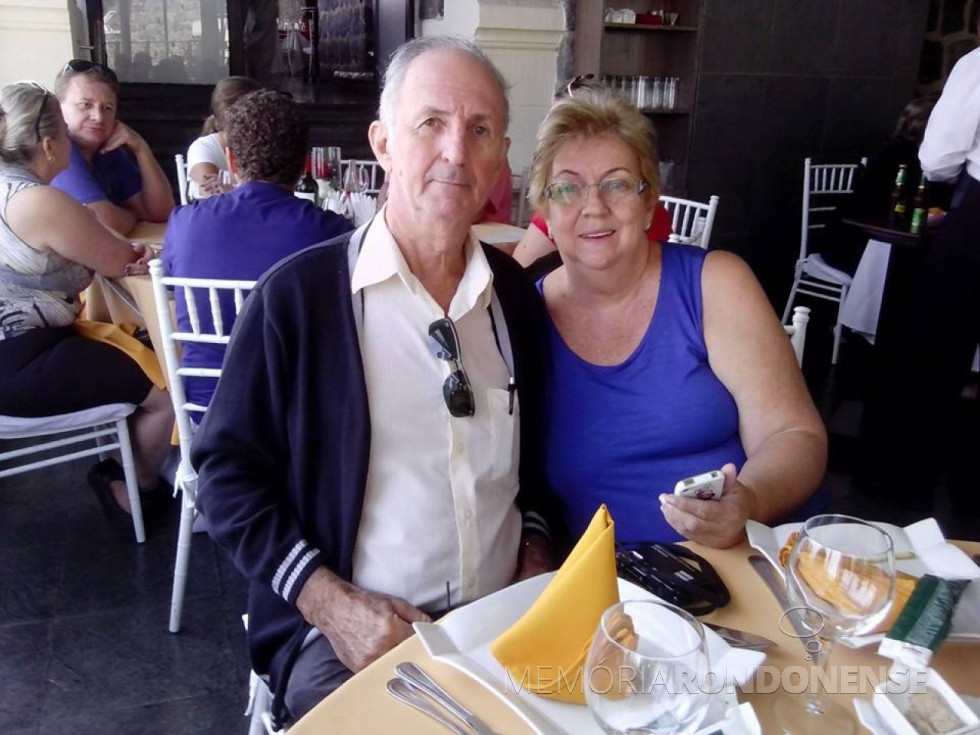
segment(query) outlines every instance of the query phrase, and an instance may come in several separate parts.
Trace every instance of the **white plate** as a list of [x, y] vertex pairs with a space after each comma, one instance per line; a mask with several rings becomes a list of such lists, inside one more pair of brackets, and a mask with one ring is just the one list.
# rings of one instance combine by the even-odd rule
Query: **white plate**
[[[935, 519], [929, 518], [902, 528], [886, 523], [874, 523], [891, 537], [896, 555], [900, 559], [895, 563], [898, 570], [917, 577], [930, 573], [945, 579], [980, 579], [980, 568], [961, 550], [946, 541]], [[764, 556], [782, 576], [783, 569], [778, 560], [778, 552], [792, 532], [798, 531], [802, 523], [783, 524], [774, 528], [750, 520], [745, 523], [749, 544]], [[973, 581], [964, 592], [954, 615], [950, 640], [980, 640], [980, 583]], [[842, 640], [846, 646], [857, 648], [880, 641], [883, 634], [850, 637]], [[900, 557], [914, 553], [914, 558], [904, 559]]]
[[477, 239], [488, 244], [495, 245], [520, 242], [526, 231], [522, 228], [501, 223], [480, 223], [472, 226], [472, 230]]
[[[601, 735], [601, 731], [586, 707], [540, 697], [520, 688], [489, 651], [491, 643], [521, 617], [537, 598], [552, 577], [553, 573], [538, 576], [514, 585], [465, 606], [443, 619], [439, 624], [462, 655], [454, 656], [434, 652], [422, 630], [417, 629], [423, 644], [432, 656], [454, 666], [490, 689], [523, 718], [522, 707], [528, 705], [549, 722], [542, 726], [526, 721], [540, 735], [563, 732], [579, 735]], [[711, 630], [705, 628], [712, 670], [731, 683], [745, 684], [765, 658], [765, 653], [732, 648]], [[735, 697], [733, 693], [719, 695], [703, 727], [705, 733], [716, 731], [728, 712], [737, 713]], [[653, 595], [627, 581], [619, 579], [620, 600], [654, 599]], [[752, 733], [752, 727], [745, 727], [745, 732]]]

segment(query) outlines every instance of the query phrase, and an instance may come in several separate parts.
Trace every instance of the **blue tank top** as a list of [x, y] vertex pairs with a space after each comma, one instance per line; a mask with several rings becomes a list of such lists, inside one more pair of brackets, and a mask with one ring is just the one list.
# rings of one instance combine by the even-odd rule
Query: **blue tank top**
[[547, 393], [546, 469], [553, 490], [563, 501], [571, 534], [580, 535], [601, 503], [606, 503], [615, 522], [617, 541], [674, 541], [682, 538], [664, 519], [657, 496], [672, 492], [676, 483], [683, 478], [716, 469], [731, 461], [740, 469], [746, 458], [738, 433], [738, 412], [733, 396], [710, 369], [703, 333], [701, 274], [706, 252], [693, 246], [665, 243], [662, 247], [662, 273], [658, 299], [648, 328], [637, 348], [622, 364], [601, 367], [584, 361], [568, 348], [549, 317], [550, 358]]

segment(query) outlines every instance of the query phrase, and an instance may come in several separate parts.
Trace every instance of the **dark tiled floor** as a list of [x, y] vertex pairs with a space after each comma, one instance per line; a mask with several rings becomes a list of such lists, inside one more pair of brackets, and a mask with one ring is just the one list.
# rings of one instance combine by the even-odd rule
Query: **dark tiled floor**
[[[84, 478], [90, 462], [82, 461], [0, 481], [0, 734], [37, 735], [244, 733], [248, 665], [240, 616], [244, 608], [244, 586], [234, 569], [204, 534], [195, 534], [182, 633], [173, 636], [167, 632], [177, 512], [151, 530], [145, 546], [113, 536]], [[839, 369], [828, 374], [829, 328], [817, 315], [808, 332], [806, 373], [831, 430], [831, 461], [826, 483], [833, 497], [833, 508], [867, 518], [904, 524], [914, 520], [889, 505], [867, 499], [852, 486], [864, 356], [860, 342], [846, 344]], [[938, 494], [934, 511], [949, 536], [980, 539], [980, 518], [953, 513], [943, 491]], [[977, 407], [968, 403], [963, 434], [975, 448]]]
[[149, 531], [147, 543], [140, 547], [130, 538], [116, 538], [84, 480], [90, 461], [83, 460], [0, 481], [0, 731], [3, 735], [233, 733], [248, 732], [243, 712], [247, 696], [248, 664], [240, 615], [244, 610], [244, 585], [237, 573], [205, 535], [195, 534], [182, 630], [177, 636], [167, 632], [177, 518], [176, 510]]

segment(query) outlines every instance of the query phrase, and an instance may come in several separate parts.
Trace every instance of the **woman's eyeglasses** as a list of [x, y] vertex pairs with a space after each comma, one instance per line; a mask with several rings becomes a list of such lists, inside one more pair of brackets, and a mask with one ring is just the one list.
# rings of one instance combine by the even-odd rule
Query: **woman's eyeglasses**
[[562, 206], [574, 206], [584, 204], [591, 188], [596, 188], [599, 197], [608, 205], [613, 205], [625, 202], [640, 194], [649, 187], [648, 181], [640, 180], [633, 182], [624, 179], [612, 178], [593, 184], [565, 180], [557, 181], [545, 188], [544, 193], [546, 198], [555, 203]]
[[429, 346], [434, 356], [450, 363], [451, 372], [443, 384], [443, 396], [450, 414], [455, 417], [466, 417], [473, 416], [475, 412], [474, 396], [468, 379], [462, 365], [458, 337], [452, 320], [445, 317], [431, 323], [428, 328]]

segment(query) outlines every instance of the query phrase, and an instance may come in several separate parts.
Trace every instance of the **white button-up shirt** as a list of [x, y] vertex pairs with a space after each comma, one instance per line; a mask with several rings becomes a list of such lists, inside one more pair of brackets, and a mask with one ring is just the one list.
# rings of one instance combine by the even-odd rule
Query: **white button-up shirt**
[[919, 156], [922, 169], [931, 181], [949, 181], [956, 178], [965, 165], [967, 173], [976, 180], [980, 181], [980, 48], [966, 55], [957, 62], [949, 76], [940, 98], [931, 114], [919, 152]]
[[[354, 551], [353, 584], [366, 589], [396, 595], [421, 608], [435, 610], [487, 595], [509, 584], [515, 574], [522, 518], [515, 504], [518, 487], [519, 406], [510, 411], [509, 369], [498, 347], [489, 309], [492, 291], [492, 272], [478, 243], [471, 235], [465, 247], [466, 267], [447, 315], [412, 273], [384, 221], [383, 209], [366, 232], [352, 276], [352, 292], [363, 297], [363, 316], [360, 340], [371, 422], [371, 448], [363, 511]], [[443, 384], [450, 372], [450, 363], [436, 357], [429, 346], [428, 325], [446, 315], [454, 322], [460, 345], [461, 361], [475, 397], [475, 415], [459, 418], [451, 416], [443, 398]], [[506, 330], [497, 325], [500, 341], [507, 339]]]

